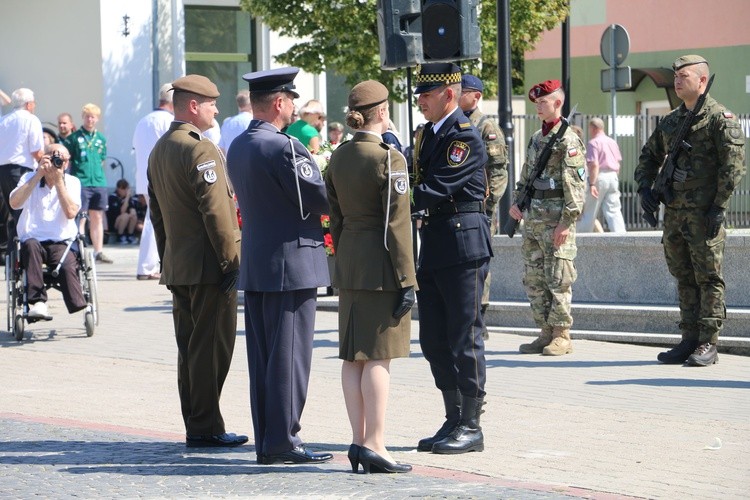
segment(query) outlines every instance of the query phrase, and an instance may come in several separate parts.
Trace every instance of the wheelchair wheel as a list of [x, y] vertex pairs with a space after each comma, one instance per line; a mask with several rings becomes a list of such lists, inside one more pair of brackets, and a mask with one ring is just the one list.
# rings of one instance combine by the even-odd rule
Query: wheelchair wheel
[[15, 319], [13, 327], [13, 333], [17, 341], [23, 341], [25, 324], [23, 316], [19, 314], [15, 316]]
[[99, 321], [98, 310], [98, 298], [97, 287], [96, 270], [93, 249], [86, 248], [84, 252], [84, 278], [82, 283], [87, 300], [91, 307], [91, 311], [86, 313], [91, 315], [93, 325], [98, 325]]
[[94, 317], [93, 313], [89, 311], [86, 311], [84, 317], [84, 324], [87, 337], [91, 337], [94, 333], [95, 328]]
[[7, 331], [12, 333], [13, 309], [15, 302], [15, 298], [13, 292], [15, 288], [14, 277], [13, 277], [10, 263], [11, 257], [9, 252], [5, 257], [5, 270], [7, 298], [6, 305], [6, 327]]

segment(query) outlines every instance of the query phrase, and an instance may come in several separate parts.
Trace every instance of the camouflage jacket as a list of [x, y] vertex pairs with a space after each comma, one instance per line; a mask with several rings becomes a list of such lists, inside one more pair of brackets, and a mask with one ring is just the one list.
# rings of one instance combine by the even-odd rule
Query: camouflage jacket
[[[677, 157], [677, 168], [687, 171], [687, 178], [684, 183], [673, 183], [674, 199], [668, 208], [698, 208], [706, 210], [713, 204], [726, 209], [731, 195], [745, 173], [745, 138], [739, 122], [733, 114], [708, 95], [702, 110], [696, 117], [686, 140], [692, 147], [690, 152], [681, 151]], [[687, 111], [683, 104], [663, 118], [643, 148], [639, 160], [639, 164], [635, 171], [635, 180], [638, 184], [639, 189], [652, 186], [661, 165], [670, 148]]]
[[[580, 139], [572, 129], [568, 128], [563, 136], [554, 147], [545, 169], [539, 179], [551, 179], [554, 189], [563, 189], [563, 198], [533, 199], [528, 214], [527, 221], [532, 223], [537, 222], [544, 222], [551, 225], [561, 223], [569, 227], [573, 227], [582, 210], [585, 198], [585, 147]], [[545, 137], [540, 130], [534, 133], [529, 142], [527, 150], [526, 160], [523, 166], [520, 179], [514, 192], [514, 203], [518, 201], [522, 189], [531, 174], [537, 158], [549, 140], [557, 131], [562, 124], [558, 123]]]
[[488, 157], [488, 161], [485, 167], [487, 175], [490, 191], [487, 203], [487, 207], [494, 207], [502, 196], [507, 185], [507, 177], [508, 157], [504, 134], [493, 119], [483, 113], [477, 108], [467, 115], [471, 123], [478, 131], [484, 143]]

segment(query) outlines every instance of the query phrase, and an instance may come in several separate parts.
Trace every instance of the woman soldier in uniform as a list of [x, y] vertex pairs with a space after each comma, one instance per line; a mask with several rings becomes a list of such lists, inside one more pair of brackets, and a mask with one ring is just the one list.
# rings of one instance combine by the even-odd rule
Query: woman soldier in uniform
[[361, 462], [364, 472], [409, 472], [411, 465], [396, 463], [385, 448], [384, 439], [385, 418], [390, 379], [389, 365], [392, 358], [408, 357], [411, 325], [409, 311], [414, 302], [416, 281], [411, 235], [409, 185], [405, 159], [402, 154], [382, 141], [382, 134], [387, 130], [389, 119], [387, 88], [377, 81], [365, 81], [353, 87], [348, 99], [347, 125], [357, 131], [352, 139], [334, 150], [326, 176], [326, 184], [330, 205], [330, 228], [336, 253], [336, 263], [333, 281], [340, 291], [339, 304], [339, 358], [343, 360], [342, 383], [346, 407], [353, 433], [353, 441], [348, 454], [354, 473]]

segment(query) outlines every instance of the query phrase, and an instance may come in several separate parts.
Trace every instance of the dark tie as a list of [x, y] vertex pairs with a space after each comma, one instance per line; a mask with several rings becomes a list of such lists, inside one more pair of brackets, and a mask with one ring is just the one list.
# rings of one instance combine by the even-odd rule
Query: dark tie
[[432, 125], [431, 124], [428, 128], [427, 126], [424, 134], [422, 147], [424, 150], [424, 148], [434, 137], [435, 136]]

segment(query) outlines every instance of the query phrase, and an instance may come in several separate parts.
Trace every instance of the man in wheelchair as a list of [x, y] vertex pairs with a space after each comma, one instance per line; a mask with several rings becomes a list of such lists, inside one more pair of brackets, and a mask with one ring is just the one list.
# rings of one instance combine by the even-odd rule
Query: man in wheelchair
[[[9, 204], [15, 210], [22, 210], [16, 230], [21, 243], [20, 259], [27, 276], [27, 298], [29, 305], [28, 319], [32, 321], [53, 319], [49, 316], [46, 302], [47, 296], [43, 273], [43, 263], [51, 269], [58, 264], [65, 253], [69, 241], [76, 238], [78, 230], [75, 218], [81, 206], [81, 185], [77, 178], [66, 173], [70, 158], [68, 150], [62, 144], [50, 144], [45, 147], [45, 153], [36, 170], [23, 175], [10, 195]], [[65, 304], [69, 313], [80, 311], [87, 306], [78, 276], [76, 257], [72, 249], [65, 256], [58, 277]]]

